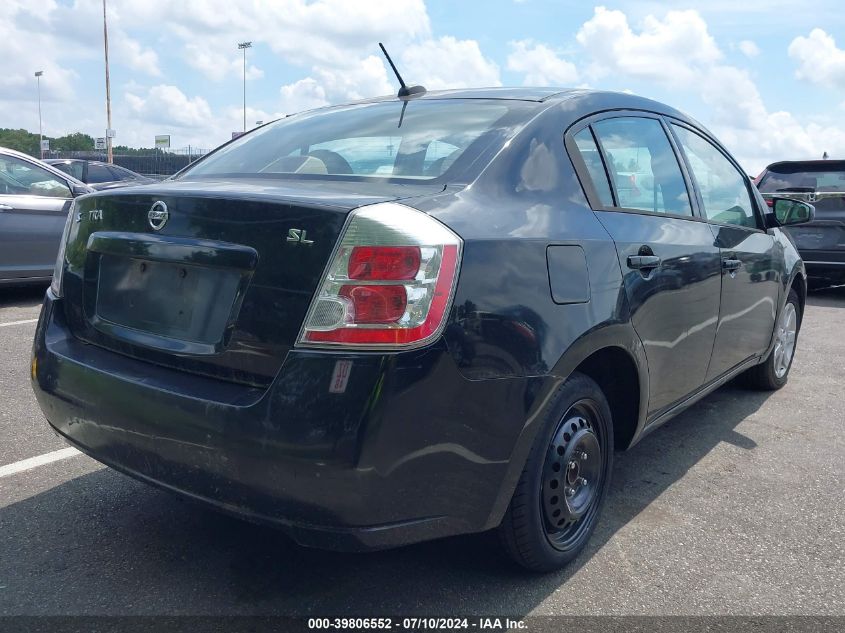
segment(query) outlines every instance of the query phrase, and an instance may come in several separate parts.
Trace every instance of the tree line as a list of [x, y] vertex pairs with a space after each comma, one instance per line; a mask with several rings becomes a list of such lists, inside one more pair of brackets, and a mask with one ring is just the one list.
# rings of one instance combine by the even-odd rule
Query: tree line
[[[35, 157], [40, 157], [39, 135], [23, 129], [0, 128], [0, 146], [19, 151]], [[94, 151], [94, 138], [87, 134], [79, 132], [57, 137], [43, 136], [43, 138], [50, 141], [50, 151]], [[149, 154], [154, 148], [131, 148], [119, 145], [113, 147], [113, 151], [128, 155], [139, 154]]]

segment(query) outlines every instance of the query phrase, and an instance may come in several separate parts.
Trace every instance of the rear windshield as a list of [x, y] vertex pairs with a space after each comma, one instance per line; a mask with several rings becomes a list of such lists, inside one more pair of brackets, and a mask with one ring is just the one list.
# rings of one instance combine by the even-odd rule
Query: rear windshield
[[770, 167], [765, 174], [758, 185], [761, 192], [768, 193], [791, 191], [799, 192], [816, 191], [845, 192], [845, 163], [837, 163], [829, 165], [809, 166], [803, 165]]
[[283, 119], [252, 132], [223, 147], [184, 172], [179, 178], [200, 176], [337, 177], [430, 180], [440, 177], [465, 154], [474, 154], [512, 134], [514, 125], [525, 119], [526, 105], [514, 101], [432, 100], [390, 101], [311, 111]]

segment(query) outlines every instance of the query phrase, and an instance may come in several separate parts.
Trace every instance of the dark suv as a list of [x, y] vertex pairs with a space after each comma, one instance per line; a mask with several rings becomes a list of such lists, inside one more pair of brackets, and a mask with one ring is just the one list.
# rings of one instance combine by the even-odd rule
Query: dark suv
[[758, 388], [775, 389], [787, 382], [807, 290], [802, 261], [779, 225], [812, 218], [811, 205], [777, 198], [771, 211], [729, 153], [703, 128], [676, 110], [650, 100], [623, 94], [524, 88], [425, 93], [310, 111], [263, 126], [223, 146], [165, 183], [98, 193], [77, 199], [36, 333], [31, 373], [37, 400], [54, 430], [86, 453], [126, 474], [248, 518], [276, 524], [305, 546], [366, 550], [497, 528], [511, 557], [529, 569], [550, 570], [571, 560], [586, 545], [607, 494], [614, 449], [625, 449], [703, 396], [741, 373]]
[[805, 263], [811, 286], [845, 284], [845, 161], [831, 160], [814, 160], [810, 161], [785, 161], [770, 164], [757, 179], [758, 187], [769, 204], [774, 197], [789, 197], [813, 204], [816, 210], [815, 220], [799, 227], [791, 227], [786, 231], [793, 239]]

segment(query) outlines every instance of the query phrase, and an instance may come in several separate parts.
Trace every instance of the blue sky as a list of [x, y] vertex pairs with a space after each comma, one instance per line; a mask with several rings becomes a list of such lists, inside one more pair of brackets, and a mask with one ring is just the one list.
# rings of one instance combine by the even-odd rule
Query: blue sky
[[[845, 154], [845, 38], [835, 39], [845, 25], [845, 12], [836, 1], [822, 0], [794, 3], [771, 0], [691, 2], [608, 2], [600, 4], [538, 0], [471, 2], [405, 0], [355, 2], [351, 0], [108, 0], [112, 81], [113, 121], [118, 143], [150, 147], [155, 134], [171, 134], [173, 146], [215, 147], [241, 127], [243, 76], [238, 41], [253, 40], [254, 46], [248, 51], [247, 120], [249, 125], [297, 110], [390, 92], [395, 86], [378, 52], [377, 41], [385, 41], [409, 81], [425, 84], [429, 89], [470, 86], [539, 84], [625, 90], [664, 101], [691, 114], [713, 130], [753, 174], [773, 160]], [[105, 127], [101, 0], [4, 0], [0, 5], [0, 56], [11, 61], [0, 81], [0, 127], [38, 128], [34, 70], [44, 70], [42, 88], [44, 129], [51, 137], [78, 130], [100, 137]]]

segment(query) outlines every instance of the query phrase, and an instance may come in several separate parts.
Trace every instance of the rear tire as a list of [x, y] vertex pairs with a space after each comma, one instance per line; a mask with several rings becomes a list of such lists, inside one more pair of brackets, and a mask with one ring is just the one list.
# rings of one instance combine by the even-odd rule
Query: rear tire
[[794, 353], [802, 317], [798, 295], [794, 289], [790, 289], [787, 301], [779, 316], [775, 331], [775, 344], [765, 361], [747, 370], [744, 375], [745, 384], [752, 389], [771, 391], [780, 389], [786, 384], [794, 357]]
[[505, 551], [513, 561], [529, 570], [543, 572], [556, 570], [570, 562], [583, 550], [594, 530], [607, 494], [611, 476], [613, 449], [613, 428], [610, 408], [604, 395], [594, 380], [575, 372], [563, 384], [550, 404], [498, 532]]

